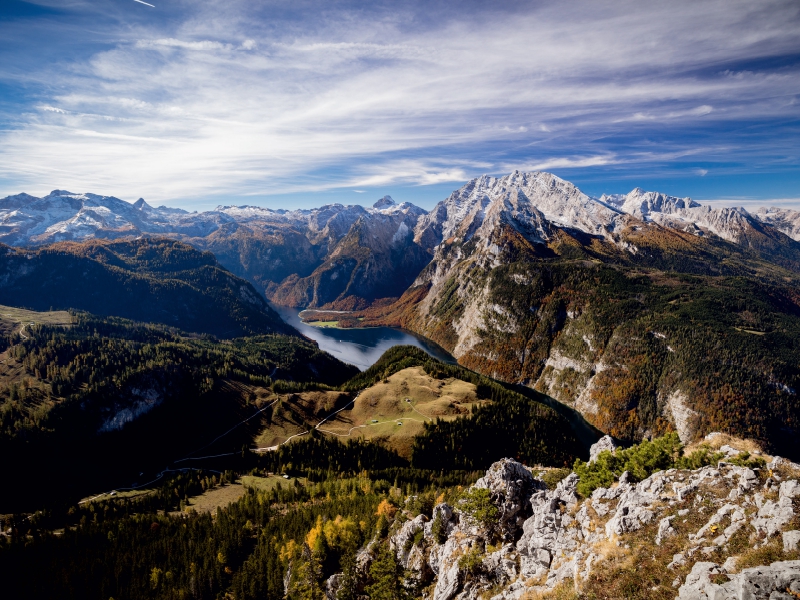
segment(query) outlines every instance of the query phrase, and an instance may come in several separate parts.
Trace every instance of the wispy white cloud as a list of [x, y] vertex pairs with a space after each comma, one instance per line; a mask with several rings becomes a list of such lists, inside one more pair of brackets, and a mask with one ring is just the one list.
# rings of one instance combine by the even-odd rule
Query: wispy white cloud
[[691, 109], [676, 111], [666, 111], [660, 114], [655, 112], [649, 113], [638, 112], [630, 117], [617, 119], [613, 122], [617, 123], [623, 123], [627, 121], [653, 121], [673, 119], [680, 119], [690, 117], [703, 117], [713, 112], [713, 107], [708, 105], [703, 105]]
[[459, 167], [444, 168], [440, 165], [422, 160], [402, 160], [398, 161], [390, 161], [371, 166], [363, 167], [361, 175], [356, 175], [352, 180], [338, 184], [334, 187], [379, 187], [393, 184], [430, 185], [453, 182], [462, 182], [468, 178], [466, 171]]
[[[142, 40], [137, 41], [135, 45], [138, 48], [176, 48], [199, 51], [218, 50], [230, 50], [234, 47], [230, 44], [225, 44], [215, 41], [208, 40], [192, 41], [188, 41], [171, 38], [160, 38], [162, 39]], [[247, 41], [252, 42], [252, 40]]]
[[515, 169], [522, 171], [544, 171], [554, 169], [568, 169], [592, 167], [617, 164], [621, 161], [612, 155], [605, 155], [603, 156], [581, 157], [561, 157], [548, 159], [542, 162], [536, 163], [528, 163], [519, 165], [509, 164], [503, 165], [503, 171]]

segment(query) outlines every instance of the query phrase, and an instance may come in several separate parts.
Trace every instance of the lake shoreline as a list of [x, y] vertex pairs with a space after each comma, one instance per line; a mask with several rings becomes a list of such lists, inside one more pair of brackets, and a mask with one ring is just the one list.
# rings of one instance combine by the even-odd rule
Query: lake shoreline
[[[302, 334], [316, 342], [320, 349], [332, 354], [344, 362], [351, 364], [363, 371], [373, 365], [389, 348], [399, 345], [411, 345], [419, 348], [438, 360], [451, 364], [458, 364], [455, 358], [433, 341], [407, 330], [385, 326], [353, 327], [320, 326], [303, 320], [302, 315], [307, 309], [299, 309], [270, 303], [271, 308], [277, 312], [284, 322], [298, 330]], [[337, 311], [337, 314], [346, 315], [353, 311]]]

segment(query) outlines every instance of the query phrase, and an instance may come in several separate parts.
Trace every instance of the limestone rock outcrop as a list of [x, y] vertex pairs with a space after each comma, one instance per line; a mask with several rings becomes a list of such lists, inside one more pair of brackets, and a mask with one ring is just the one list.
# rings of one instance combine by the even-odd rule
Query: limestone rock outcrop
[[[759, 548], [769, 544], [788, 557], [797, 557], [800, 533], [794, 525], [800, 515], [800, 470], [793, 471], [790, 462], [773, 461], [776, 470], [747, 468], [728, 463], [726, 458], [718, 464], [693, 470], [662, 470], [637, 483], [627, 471], [612, 487], [595, 489], [589, 498], [581, 498], [577, 492], [579, 477], [573, 472], [550, 490], [524, 466], [508, 458], [495, 463], [474, 486], [490, 490], [491, 501], [499, 511], [498, 527], [485, 527], [462, 515], [459, 505], [437, 504], [430, 521], [419, 517], [404, 524], [392, 538], [401, 563], [424, 580], [427, 569], [431, 600], [477, 600], [491, 591], [491, 600], [519, 600], [524, 594], [549, 592], [564, 582], [573, 582], [580, 589], [605, 568], [602, 563], [615, 553], [629, 551], [628, 535], [644, 536], [653, 549], [666, 546], [671, 554], [661, 568], [669, 575], [668, 584], [679, 600], [778, 599], [798, 597], [790, 595], [800, 588], [800, 560], [785, 560], [737, 572], [737, 556], [724, 556], [729, 546]], [[424, 531], [424, 541], [418, 552], [426, 561], [413, 560], [415, 549], [400, 553], [400, 546], [408, 546], [416, 531]], [[447, 539], [435, 540], [431, 522], [438, 518]]]
[[492, 502], [498, 507], [499, 513], [498, 525], [504, 540], [513, 540], [525, 520], [531, 514], [531, 506], [529, 502], [532, 492], [546, 490], [546, 485], [542, 482], [533, 478], [532, 473], [521, 464], [511, 459], [502, 459], [491, 466], [484, 476], [476, 482], [475, 487], [489, 490]]
[[745, 569], [741, 573], [728, 575], [729, 581], [722, 583], [712, 582], [712, 576], [726, 575], [725, 569], [712, 562], [697, 562], [685, 582], [679, 589], [678, 600], [793, 600], [800, 596], [800, 561], [778, 561], [770, 565]]
[[596, 460], [600, 453], [607, 450], [613, 453], [617, 449], [617, 445], [609, 435], [605, 435], [590, 447], [590, 457], [589, 461], [591, 462]]

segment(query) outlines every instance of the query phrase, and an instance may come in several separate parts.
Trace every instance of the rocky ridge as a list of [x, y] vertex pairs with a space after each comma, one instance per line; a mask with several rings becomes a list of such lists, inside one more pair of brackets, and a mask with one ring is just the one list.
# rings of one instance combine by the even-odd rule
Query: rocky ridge
[[[736, 244], [780, 255], [789, 239], [800, 240], [800, 212], [783, 209], [761, 209], [751, 214], [742, 208], [714, 209], [686, 199], [635, 189], [626, 195], [587, 196], [572, 184], [548, 173], [515, 172], [501, 178], [485, 176], [474, 179], [441, 202], [429, 213], [409, 203], [398, 204], [386, 195], [369, 208], [333, 204], [314, 209], [289, 211], [247, 206], [222, 206], [201, 213], [148, 205], [142, 198], [131, 204], [114, 197], [55, 190], [43, 198], [20, 194], [0, 199], [0, 242], [15, 246], [38, 246], [56, 242], [152, 235], [170, 236], [215, 253], [222, 264], [238, 275], [249, 279], [277, 301], [303, 307], [359, 308], [383, 297], [399, 296], [414, 281], [437, 247], [444, 250], [453, 240], [468, 241], [477, 234], [490, 254], [499, 260], [496, 230], [507, 226], [534, 243], [548, 244], [565, 237], [586, 236], [601, 239], [635, 255], [641, 249], [624, 232], [645, 223], [696, 236], [712, 235]], [[446, 273], [439, 255], [436, 267], [415, 282], [436, 284]], [[381, 290], [376, 280], [396, 282], [391, 290]]]
[[[726, 457], [717, 464], [693, 470], [670, 469], [657, 472], [637, 483], [626, 471], [613, 486], [596, 488], [587, 499], [577, 494], [578, 476], [571, 472], [552, 489], [522, 465], [508, 458], [495, 463], [470, 490], [487, 489], [497, 517], [491, 524], [476, 520], [462, 504], [438, 504], [430, 517], [422, 514], [396, 525], [388, 541], [405, 571], [408, 587], [422, 590], [421, 596], [435, 600], [491, 598], [497, 600], [546, 597], [557, 592], [560, 597], [592, 597], [601, 590], [603, 597], [617, 597], [608, 579], [627, 578], [627, 597], [677, 598], [682, 600], [795, 599], [800, 588], [800, 480], [800, 466], [775, 456], [764, 468], [750, 468], [729, 462], [742, 452], [728, 445], [721, 446]], [[364, 565], [368, 565], [375, 542], [360, 555]], [[606, 440], [596, 450], [610, 448]], [[768, 559], [770, 564], [758, 564], [759, 559]]]

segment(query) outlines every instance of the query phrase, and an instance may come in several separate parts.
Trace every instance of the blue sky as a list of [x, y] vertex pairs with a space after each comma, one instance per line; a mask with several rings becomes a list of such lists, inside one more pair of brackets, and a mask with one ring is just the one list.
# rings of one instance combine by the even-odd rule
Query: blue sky
[[57, 188], [198, 209], [224, 204], [308, 207], [330, 202], [370, 204], [384, 193], [429, 208], [473, 176], [545, 169], [573, 182], [588, 194], [623, 193], [637, 187], [728, 204], [777, 204], [800, 208], [800, 3], [795, 0], [630, 2], [601, 0], [560, 2], [284, 2], [225, 0], [151, 0], [154, 8], [132, 0], [4, 0], [0, 6], [0, 196], [25, 191], [39, 196]]

